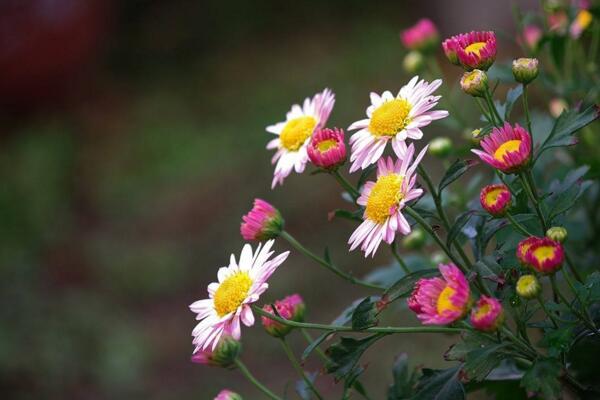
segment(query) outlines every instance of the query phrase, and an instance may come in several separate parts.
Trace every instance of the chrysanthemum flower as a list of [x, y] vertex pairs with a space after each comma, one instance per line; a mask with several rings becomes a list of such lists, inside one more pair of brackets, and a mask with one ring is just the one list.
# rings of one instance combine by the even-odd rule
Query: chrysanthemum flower
[[516, 173], [529, 163], [531, 152], [531, 138], [528, 132], [518, 124], [515, 124], [514, 128], [506, 121], [502, 128], [494, 128], [490, 135], [481, 140], [480, 145], [484, 151], [473, 149], [472, 152], [479, 156], [481, 160], [505, 173]]
[[426, 18], [422, 18], [415, 25], [405, 30], [401, 34], [401, 39], [402, 43], [407, 49], [412, 50], [426, 51], [436, 46], [439, 40], [439, 35], [436, 27], [432, 21]]
[[475, 329], [487, 332], [492, 332], [498, 329], [504, 321], [504, 316], [502, 304], [497, 299], [483, 295], [482, 295], [471, 312], [470, 321]]
[[443, 49], [450, 62], [461, 65], [467, 70], [478, 69], [486, 71], [494, 62], [497, 50], [495, 33], [491, 31], [485, 31], [477, 32], [474, 31], [453, 36], [445, 40], [442, 44]]
[[294, 170], [298, 173], [302, 173], [308, 160], [306, 148], [311, 137], [315, 131], [324, 127], [335, 103], [335, 96], [331, 90], [325, 89], [324, 91], [315, 95], [312, 99], [306, 98], [302, 106], [295, 104], [287, 114], [286, 121], [266, 127], [267, 131], [278, 136], [267, 144], [267, 149], [278, 149], [272, 159], [272, 164], [276, 164], [272, 185], [272, 189], [278, 184], [282, 184], [285, 178]]
[[344, 131], [338, 128], [330, 129], [326, 128], [316, 131], [311, 139], [307, 148], [308, 155], [310, 160], [315, 166], [326, 169], [333, 169], [344, 163], [346, 156], [346, 147], [344, 141]]
[[237, 393], [234, 392], [227, 389], [223, 389], [214, 399], [215, 400], [243, 400], [241, 396]]
[[525, 254], [525, 258], [529, 266], [539, 273], [550, 274], [560, 269], [564, 260], [564, 251], [562, 245], [558, 242], [553, 241], [549, 238], [543, 238], [531, 245]]
[[241, 235], [246, 240], [262, 241], [275, 238], [280, 233], [284, 223], [283, 219], [279, 211], [266, 201], [256, 198], [253, 207], [247, 214], [242, 217], [242, 222], [240, 228]]
[[543, 32], [538, 26], [534, 25], [528, 25], [524, 27], [522, 34], [522, 41], [526, 47], [533, 51], [537, 50], [537, 48], [543, 36]]
[[210, 349], [199, 350], [191, 356], [191, 361], [198, 364], [227, 368], [232, 367], [236, 358], [238, 357], [241, 350], [241, 344], [239, 341], [228, 335], [223, 335], [214, 350]]
[[405, 235], [411, 233], [411, 227], [401, 212], [405, 204], [421, 196], [424, 190], [415, 187], [416, 177], [414, 172], [426, 151], [426, 146], [418, 155], [413, 163], [414, 147], [412, 143], [408, 148], [404, 159], [394, 162], [391, 157], [379, 159], [378, 163], [377, 182], [369, 181], [363, 186], [360, 197], [356, 200], [358, 204], [365, 207], [362, 224], [353, 232], [348, 242], [351, 251], [361, 245], [361, 250], [365, 252], [365, 256], [374, 255], [382, 240], [388, 243], [393, 243], [397, 231]]
[[519, 296], [526, 299], [532, 299], [538, 296], [541, 290], [541, 286], [538, 280], [535, 275], [528, 274], [520, 277], [516, 285], [516, 291]]
[[459, 268], [452, 264], [440, 264], [439, 267], [442, 277], [426, 278], [419, 279], [416, 284], [412, 294], [408, 301], [408, 305], [411, 310], [416, 313], [418, 318], [426, 325], [446, 325], [454, 322], [464, 317], [468, 311], [470, 300], [470, 288], [466, 278]]
[[[277, 313], [274, 312], [273, 307], [269, 304], [263, 306], [263, 310], [272, 314], [277, 315], [284, 319], [299, 322], [304, 320], [305, 305], [300, 295], [294, 294], [274, 303]], [[262, 316], [261, 321], [267, 333], [275, 337], [285, 337], [293, 328], [264, 316]]]
[[507, 186], [500, 184], [495, 184], [491, 185], [488, 185], [483, 188], [480, 193], [480, 202], [482, 207], [491, 215], [497, 217], [504, 215], [510, 206], [511, 202], [511, 193]]
[[210, 349], [214, 350], [222, 336], [226, 334], [231, 335], [234, 339], [239, 340], [241, 336], [241, 328], [240, 321], [247, 326], [252, 326], [255, 320], [250, 305], [258, 300], [260, 296], [268, 287], [267, 281], [272, 274], [285, 260], [288, 256], [289, 252], [282, 253], [272, 259], [268, 259], [275, 253], [271, 250], [274, 241], [270, 240], [263, 245], [259, 245], [254, 253], [251, 246], [247, 244], [243, 247], [238, 263], [232, 253], [229, 266], [220, 268], [218, 272], [218, 282], [214, 282], [208, 285], [209, 298], [197, 301], [190, 305], [190, 310], [197, 314], [196, 319], [200, 321], [192, 332], [193, 342], [196, 346], [194, 353], [200, 350]]
[[532, 245], [542, 239], [539, 237], [532, 236], [527, 238], [520, 241], [517, 246], [516, 253], [517, 258], [521, 264], [527, 266], [528, 262], [526, 258], [526, 255]]
[[352, 148], [350, 172], [365, 168], [379, 160], [385, 149], [386, 145], [390, 140], [397, 156], [402, 159], [405, 155], [407, 147], [405, 141], [408, 138], [416, 140], [421, 139], [423, 135], [421, 128], [430, 124], [432, 121], [447, 117], [449, 112], [442, 110], [431, 111], [438, 103], [441, 96], [433, 96], [432, 94], [443, 82], [439, 79], [429, 83], [423, 80], [419, 81], [416, 75], [399, 92], [395, 98], [390, 91], [386, 91], [380, 96], [374, 92], [370, 94], [371, 104], [366, 111], [368, 118], [354, 122], [348, 129], [353, 130], [359, 130], [349, 139]]
[[575, 19], [572, 23], [569, 29], [570, 35], [573, 39], [578, 39], [586, 28], [591, 24], [593, 17], [590, 11], [586, 9], [581, 9], [578, 13]]

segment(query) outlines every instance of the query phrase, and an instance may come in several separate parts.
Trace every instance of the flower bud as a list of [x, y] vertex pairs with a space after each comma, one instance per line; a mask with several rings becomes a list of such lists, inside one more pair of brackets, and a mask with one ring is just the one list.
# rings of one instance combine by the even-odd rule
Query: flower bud
[[531, 274], [527, 274], [520, 277], [516, 285], [516, 290], [518, 295], [523, 298], [528, 299], [532, 299], [538, 296], [541, 290], [541, 286], [536, 276]]
[[414, 74], [419, 72], [423, 68], [424, 64], [424, 59], [422, 54], [418, 51], [411, 51], [407, 53], [403, 60], [403, 66], [406, 72], [410, 74]]
[[568, 234], [567, 230], [563, 227], [550, 227], [546, 232], [546, 236], [554, 241], [561, 243], [563, 243], [566, 239]]
[[[274, 311], [272, 306], [270, 304], [263, 306], [263, 310], [287, 320], [298, 322], [303, 322], [305, 310], [305, 305], [300, 295], [294, 294], [274, 303], [276, 311]], [[280, 323], [262, 315], [261, 320], [266, 331], [272, 336], [282, 338], [286, 336], [293, 328], [293, 327]]]
[[283, 219], [279, 211], [267, 202], [261, 199], [255, 199], [253, 209], [242, 217], [242, 221], [240, 229], [242, 237], [246, 240], [262, 241], [272, 239], [278, 236], [282, 229], [284, 224]]
[[463, 91], [468, 94], [475, 97], [483, 97], [487, 89], [488, 83], [488, 79], [487, 75], [483, 70], [476, 69], [464, 73], [460, 81], [460, 84]]
[[544, 274], [553, 274], [561, 268], [564, 260], [564, 249], [560, 243], [546, 237], [541, 239], [540, 239], [531, 245], [525, 254], [525, 259], [528, 265], [537, 272]]
[[563, 99], [559, 98], [555, 98], [550, 101], [549, 106], [549, 110], [552, 117], [557, 118], [562, 114], [562, 112], [568, 109], [568, 103]]
[[416, 250], [421, 248], [425, 244], [426, 240], [426, 236], [423, 230], [418, 228], [414, 228], [411, 233], [406, 236], [402, 239], [402, 244], [404, 248], [412, 250]]
[[501, 326], [504, 321], [504, 314], [502, 305], [498, 299], [482, 295], [471, 312], [470, 321], [475, 329], [487, 332], [492, 332], [497, 330]]
[[420, 20], [413, 26], [401, 32], [400, 36], [402, 43], [407, 49], [428, 52], [434, 49], [439, 43], [439, 35], [436, 26], [431, 20], [425, 18]]
[[332, 129], [327, 128], [316, 131], [311, 139], [307, 148], [307, 152], [310, 160], [315, 166], [329, 170], [335, 169], [340, 165], [344, 163], [346, 158], [346, 147], [344, 141], [344, 130], [337, 128]]
[[241, 352], [241, 343], [232, 337], [227, 335], [222, 337], [214, 350], [210, 351], [210, 347], [205, 350], [199, 350], [192, 355], [191, 361], [195, 363], [211, 366], [226, 368], [231, 368], [234, 366], [234, 362]]
[[239, 394], [229, 390], [225, 389], [224, 389], [213, 399], [216, 400], [243, 400], [241, 396]]
[[439, 137], [432, 139], [429, 143], [428, 149], [429, 153], [435, 156], [440, 158], [444, 158], [450, 154], [453, 150], [452, 141], [447, 137]]
[[493, 185], [488, 185], [483, 188], [480, 193], [480, 202], [482, 207], [491, 215], [495, 217], [500, 217], [506, 214], [507, 211], [511, 204], [511, 194], [509, 188], [503, 184], [495, 184]]
[[541, 238], [533, 236], [527, 238], [520, 241], [517, 246], [516, 253], [517, 258], [523, 266], [529, 266], [526, 258], [526, 254], [529, 250], [532, 245], [538, 242]]
[[516, 81], [525, 85], [533, 81], [537, 77], [538, 73], [538, 67], [539, 61], [535, 58], [519, 58], [512, 61], [512, 72], [514, 77]]

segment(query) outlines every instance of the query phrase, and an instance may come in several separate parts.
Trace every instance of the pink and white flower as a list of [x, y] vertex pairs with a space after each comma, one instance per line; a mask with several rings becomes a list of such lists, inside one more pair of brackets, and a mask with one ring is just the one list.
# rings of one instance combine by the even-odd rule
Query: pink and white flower
[[242, 398], [238, 393], [231, 391], [227, 389], [225, 389], [218, 393], [218, 395], [213, 399], [216, 400], [242, 400]]
[[407, 49], [412, 50], [426, 51], [436, 46], [439, 42], [439, 36], [438, 31], [434, 23], [430, 19], [422, 18], [413, 26], [405, 30], [401, 34], [401, 39], [402, 43]]
[[470, 289], [468, 281], [460, 269], [453, 264], [440, 264], [439, 269], [441, 273], [442, 277], [426, 278], [421, 279], [416, 283], [412, 294], [408, 301], [409, 307], [425, 325], [447, 325], [463, 318], [466, 314], [468, 310], [470, 302]]
[[337, 128], [332, 129], [326, 128], [314, 133], [307, 148], [308, 155], [310, 160], [315, 166], [326, 169], [331, 170], [336, 168], [345, 162], [346, 158], [346, 147], [344, 141], [344, 130]]
[[[281, 300], [275, 301], [274, 305], [277, 312], [273, 309], [272, 305], [268, 304], [263, 306], [263, 310], [267, 312], [278, 316], [284, 319], [298, 322], [302, 322], [304, 318], [305, 306], [303, 299], [299, 294], [293, 294]], [[267, 333], [275, 337], [284, 337], [294, 328], [288, 325], [285, 325], [268, 317], [262, 316], [261, 321]]]
[[220, 268], [218, 272], [218, 282], [214, 282], [208, 285], [209, 298], [197, 301], [190, 305], [190, 310], [197, 314], [196, 319], [200, 321], [193, 330], [192, 334], [195, 347], [194, 353], [200, 350], [210, 349], [214, 350], [224, 334], [231, 335], [234, 339], [239, 340], [241, 336], [241, 326], [240, 322], [247, 326], [252, 326], [255, 321], [250, 305], [258, 300], [260, 296], [268, 287], [267, 281], [272, 274], [288, 257], [289, 252], [282, 253], [273, 258], [269, 259], [273, 254], [271, 250], [274, 240], [269, 240], [263, 246], [259, 245], [254, 253], [251, 246], [247, 244], [243, 247], [238, 263], [232, 253], [229, 266]]
[[482, 207], [493, 216], [498, 217], [503, 216], [511, 205], [511, 194], [509, 189], [506, 185], [500, 184], [495, 184], [491, 185], [488, 185], [483, 188], [480, 193], [480, 202]]
[[385, 91], [381, 96], [375, 93], [370, 93], [371, 105], [366, 109], [367, 118], [355, 122], [347, 129], [352, 130], [358, 130], [350, 139], [350, 144], [352, 148], [350, 172], [365, 168], [379, 160], [385, 150], [387, 143], [391, 141], [392, 146], [397, 156], [402, 159], [405, 155], [407, 147], [405, 142], [408, 138], [419, 141], [423, 136], [421, 129], [433, 121], [449, 116], [448, 112], [444, 110], [430, 110], [438, 104], [441, 96], [431, 95], [442, 83], [441, 78], [429, 83], [415, 76], [401, 89], [395, 97], [390, 91]]
[[460, 64], [468, 71], [475, 69], [486, 71], [495, 61], [497, 51], [496, 38], [495, 33], [491, 31], [479, 31], [481, 32], [472, 31], [472, 32], [455, 35], [445, 40], [442, 44], [443, 49], [449, 61], [456, 65]]
[[272, 184], [272, 189], [278, 184], [282, 184], [285, 178], [294, 170], [298, 173], [303, 173], [308, 159], [307, 146], [313, 133], [325, 126], [335, 102], [335, 96], [331, 90], [325, 89], [324, 91], [315, 95], [312, 99], [306, 98], [302, 105], [294, 104], [286, 115], [286, 120], [267, 127], [266, 131], [279, 136], [267, 143], [267, 149], [277, 149], [272, 159], [272, 164], [276, 164]]
[[506, 173], [514, 173], [519, 171], [528, 164], [531, 156], [531, 148], [532, 146], [530, 134], [523, 128], [519, 124], [515, 124], [514, 128], [506, 121], [504, 126], [499, 128], [494, 128], [491, 133], [480, 142], [483, 151], [474, 149], [470, 150], [481, 158], [480, 159], [495, 168]]
[[492, 332], [497, 330], [501, 326], [504, 321], [504, 314], [502, 304], [495, 298], [482, 295], [474, 307], [471, 312], [470, 319], [471, 323], [475, 329], [487, 332]]
[[365, 256], [374, 255], [382, 240], [388, 243], [393, 243], [397, 231], [407, 236], [411, 231], [411, 227], [401, 212], [405, 204], [423, 195], [423, 189], [415, 188], [416, 178], [415, 171], [426, 151], [426, 146], [417, 156], [413, 163], [414, 145], [410, 144], [406, 151], [405, 157], [394, 162], [391, 157], [383, 158], [378, 161], [377, 182], [368, 181], [363, 187], [357, 203], [365, 208], [361, 225], [355, 230], [348, 241], [351, 251], [361, 245], [361, 250], [365, 252]]
[[279, 211], [269, 203], [261, 199], [255, 198], [253, 207], [247, 214], [242, 217], [242, 222], [240, 228], [240, 233], [245, 240], [259, 241], [272, 239], [278, 236], [283, 226], [284, 222], [282, 217]]

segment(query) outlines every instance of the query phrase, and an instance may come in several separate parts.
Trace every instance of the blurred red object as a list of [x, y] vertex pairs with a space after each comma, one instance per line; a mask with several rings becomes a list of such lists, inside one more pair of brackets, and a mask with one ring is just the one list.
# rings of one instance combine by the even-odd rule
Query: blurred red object
[[7, 110], [23, 111], [50, 104], [63, 97], [98, 53], [102, 38], [107, 30], [108, 23], [109, 0], [3, 0], [0, 3], [0, 105]]

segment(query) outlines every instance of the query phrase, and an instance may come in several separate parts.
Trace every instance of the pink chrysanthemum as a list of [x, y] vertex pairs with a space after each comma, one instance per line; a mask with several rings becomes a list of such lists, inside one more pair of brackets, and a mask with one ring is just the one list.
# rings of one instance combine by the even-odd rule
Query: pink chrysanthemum
[[[277, 315], [284, 319], [299, 322], [304, 320], [305, 305], [301, 296], [297, 294], [294, 294], [274, 303], [277, 313], [274, 312], [273, 307], [269, 304], [263, 306], [263, 310], [272, 314]], [[283, 337], [293, 329], [292, 327], [288, 326], [264, 316], [262, 316], [261, 321], [266, 331], [271, 335], [275, 337]]]
[[315, 166], [326, 169], [334, 169], [340, 165], [343, 164], [346, 158], [346, 147], [344, 141], [344, 130], [337, 128], [331, 129], [325, 128], [314, 133], [307, 148], [308, 156], [310, 160]]
[[539, 44], [543, 36], [543, 31], [538, 26], [534, 25], [528, 25], [524, 27], [522, 34], [522, 38], [520, 40], [527, 48], [534, 51], [537, 50]]
[[208, 285], [209, 298], [197, 301], [190, 305], [190, 310], [197, 314], [196, 319], [200, 321], [193, 330], [192, 334], [195, 347], [194, 353], [200, 350], [210, 349], [214, 350], [224, 334], [231, 335], [234, 339], [239, 340], [241, 336], [241, 322], [248, 326], [252, 326], [255, 320], [250, 305], [258, 300], [260, 296], [268, 287], [267, 281], [272, 274], [285, 260], [290, 252], [285, 252], [272, 259], [268, 259], [275, 253], [271, 250], [274, 240], [269, 240], [263, 246], [259, 245], [254, 253], [251, 246], [247, 243], [243, 248], [238, 263], [232, 253], [229, 266], [220, 268], [218, 272], [218, 282], [214, 282]]
[[526, 258], [526, 255], [531, 246], [542, 239], [539, 237], [532, 236], [527, 238], [520, 241], [517, 246], [516, 253], [517, 258], [522, 265], [528, 265], [528, 262]]
[[479, 143], [484, 151], [473, 149], [472, 152], [479, 156], [484, 162], [501, 171], [507, 173], [514, 173], [519, 171], [529, 163], [531, 152], [531, 138], [528, 132], [518, 124], [515, 124], [514, 128], [507, 122], [500, 128], [494, 128], [491, 133]]
[[215, 400], [242, 400], [242, 397], [238, 394], [234, 392], [227, 389], [223, 389], [214, 399]]
[[495, 298], [482, 295], [471, 312], [470, 321], [475, 329], [487, 332], [492, 332], [498, 329], [504, 321], [504, 316], [502, 304]]
[[466, 278], [459, 268], [452, 264], [440, 264], [439, 267], [442, 277], [426, 278], [421, 279], [416, 283], [414, 291], [408, 301], [409, 308], [416, 313], [418, 318], [426, 325], [446, 325], [454, 322], [464, 317], [468, 311], [470, 300], [470, 288]]
[[564, 251], [562, 245], [558, 242], [553, 241], [549, 238], [542, 238], [532, 244], [528, 249], [525, 255], [526, 262], [531, 268], [540, 273], [546, 274], [550, 274], [555, 272], [561, 268], [564, 260]]
[[256, 198], [253, 207], [247, 214], [242, 217], [242, 222], [240, 228], [241, 235], [246, 240], [262, 241], [274, 238], [280, 233], [283, 226], [283, 220], [279, 211], [266, 201]]
[[581, 9], [574, 20], [571, 24], [569, 30], [570, 35], [573, 39], [577, 39], [580, 37], [584, 30], [588, 28], [592, 22], [593, 16], [591, 12], [586, 9]]
[[449, 61], [456, 65], [460, 64], [468, 71], [475, 69], [486, 70], [494, 63], [497, 50], [495, 33], [491, 31], [482, 31], [478, 32], [472, 31], [472, 32], [456, 35], [445, 40], [442, 44], [443, 49]]
[[430, 19], [424, 18], [419, 20], [416, 24], [402, 32], [401, 37], [402, 44], [409, 50], [417, 50], [422, 51], [429, 50], [437, 44], [439, 40], [439, 35], [435, 24]]
[[315, 95], [312, 99], [306, 98], [302, 106], [295, 104], [287, 114], [285, 121], [266, 127], [267, 131], [278, 136], [267, 144], [267, 149], [277, 149], [272, 159], [272, 164], [276, 164], [272, 185], [272, 189], [278, 184], [282, 184], [285, 178], [294, 170], [298, 173], [302, 173], [308, 160], [307, 147], [310, 139], [314, 132], [324, 127], [335, 103], [335, 96], [331, 90], [325, 89], [324, 91]]
[[480, 202], [482, 207], [490, 214], [497, 217], [504, 215], [511, 204], [511, 193], [507, 186], [502, 184], [495, 184], [493, 185], [488, 185], [483, 188], [480, 193]]
[[389, 140], [397, 156], [403, 160], [407, 146], [405, 142], [407, 138], [417, 140], [423, 137], [422, 127], [429, 125], [432, 121], [447, 117], [449, 112], [442, 110], [430, 110], [438, 104], [441, 96], [431, 95], [443, 82], [439, 79], [429, 83], [423, 80], [419, 81], [416, 75], [399, 92], [395, 98], [390, 91], [386, 91], [380, 96], [374, 92], [370, 94], [371, 104], [366, 110], [367, 118], [355, 122], [347, 129], [352, 130], [358, 130], [350, 139], [350, 144], [352, 148], [350, 172], [365, 168], [379, 160], [383, 153]]
[[363, 186], [360, 197], [357, 199], [357, 203], [365, 208], [361, 225], [355, 230], [348, 241], [351, 251], [361, 245], [361, 250], [365, 252], [365, 256], [374, 255], [382, 240], [388, 243], [393, 243], [397, 231], [407, 236], [411, 231], [411, 227], [401, 212], [405, 204], [421, 196], [424, 190], [415, 187], [416, 181], [415, 171], [426, 151], [426, 146], [417, 156], [413, 163], [414, 147], [412, 143], [407, 149], [405, 159], [394, 162], [391, 157], [383, 158], [378, 161], [377, 182], [369, 181]]

